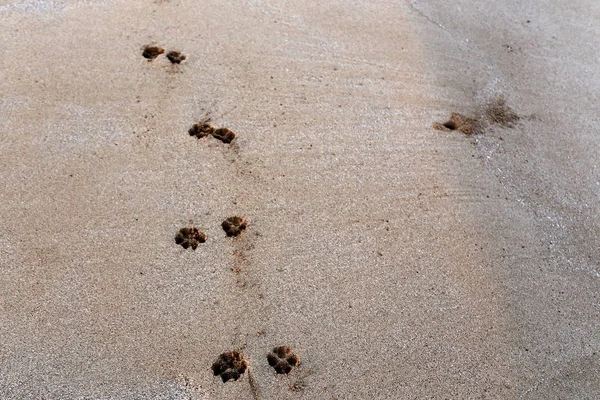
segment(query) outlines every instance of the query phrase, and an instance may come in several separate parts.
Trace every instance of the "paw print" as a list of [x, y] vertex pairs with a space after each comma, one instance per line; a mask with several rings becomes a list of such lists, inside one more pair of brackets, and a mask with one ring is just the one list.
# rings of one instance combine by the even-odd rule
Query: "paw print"
[[272, 352], [267, 355], [267, 359], [270, 366], [273, 367], [278, 374], [288, 374], [292, 369], [294, 367], [298, 365], [300, 361], [297, 355], [293, 353], [290, 347], [286, 346], [281, 346], [279, 347], [275, 347]]
[[232, 142], [235, 138], [236, 136], [234, 132], [227, 128], [219, 128], [212, 132], [213, 137], [227, 144]]
[[248, 364], [241, 353], [237, 351], [230, 351], [221, 354], [217, 360], [213, 363], [212, 368], [214, 376], [221, 376], [221, 378], [224, 383], [230, 380], [236, 381], [244, 373], [248, 366]]
[[186, 250], [189, 246], [194, 250], [202, 243], [206, 241], [207, 236], [197, 228], [193, 227], [192, 228], [186, 227], [181, 229], [178, 233], [175, 238], [175, 243], [181, 245]]
[[169, 61], [174, 64], [179, 64], [187, 58], [188, 57], [184, 54], [178, 51], [170, 51], [166, 56]]
[[246, 220], [243, 218], [238, 216], [234, 216], [226, 219], [222, 224], [222, 227], [226, 233], [229, 237], [241, 235], [242, 231], [246, 229], [248, 225]]
[[156, 58], [161, 54], [163, 54], [165, 50], [163, 48], [156, 46], [146, 46], [143, 51], [142, 56], [150, 61]]
[[235, 139], [236, 135], [234, 132], [227, 128], [215, 128], [208, 122], [211, 120], [204, 120], [193, 125], [188, 131], [189, 135], [197, 137], [199, 139], [206, 137], [210, 135], [216, 139], [221, 141], [224, 143], [229, 144]]
[[215, 130], [215, 128], [209, 124], [209, 122], [205, 120], [195, 124], [190, 128], [188, 132], [190, 136], [194, 136], [198, 138], [198, 139], [203, 138], [209, 135], [212, 135]]

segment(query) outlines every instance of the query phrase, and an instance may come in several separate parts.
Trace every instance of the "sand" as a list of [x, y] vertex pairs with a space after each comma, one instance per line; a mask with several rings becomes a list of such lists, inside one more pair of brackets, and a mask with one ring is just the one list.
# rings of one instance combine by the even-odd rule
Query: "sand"
[[[0, 330], [0, 399], [600, 399], [600, 242], [598, 101], [600, 90], [598, 2], [590, 0], [559, 1], [365, 1], [291, 2], [283, 1], [1, 0], [0, 93]], [[210, 369], [221, 353], [239, 350], [249, 365], [238, 380], [225, 383]], [[266, 358], [276, 346], [289, 346], [301, 361], [287, 374], [277, 374]], [[230, 144], [211, 136], [191, 137], [187, 130], [210, 119], [211, 127], [229, 129], [237, 135]], [[194, 250], [177, 245], [174, 237], [184, 227], [196, 227], [208, 237]], [[454, 112], [477, 122], [481, 128], [467, 135], [457, 129], [437, 130]], [[227, 237], [221, 223], [233, 216], [243, 217], [248, 225], [238, 236]], [[141, 55], [149, 44], [165, 50], [150, 61]]]

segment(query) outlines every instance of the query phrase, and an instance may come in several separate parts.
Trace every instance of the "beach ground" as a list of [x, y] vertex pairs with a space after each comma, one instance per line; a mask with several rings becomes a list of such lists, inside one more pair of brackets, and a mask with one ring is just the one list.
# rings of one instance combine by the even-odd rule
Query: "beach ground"
[[[300, 2], [265, 0], [223, 1], [159, 0], [0, 0], [0, 94], [0, 329], [0, 398], [8, 399], [600, 399], [600, 245], [599, 94], [600, 3], [591, 0], [545, 1], [412, 0]], [[239, 350], [248, 364], [238, 380], [225, 383], [211, 369], [220, 354]], [[277, 346], [289, 346], [300, 362], [287, 374], [276, 374], [266, 357]], [[221, 224], [233, 215], [243, 217], [248, 226], [237, 236], [227, 236]], [[236, 233], [240, 220], [226, 228]], [[187, 131], [199, 122], [195, 137]]]

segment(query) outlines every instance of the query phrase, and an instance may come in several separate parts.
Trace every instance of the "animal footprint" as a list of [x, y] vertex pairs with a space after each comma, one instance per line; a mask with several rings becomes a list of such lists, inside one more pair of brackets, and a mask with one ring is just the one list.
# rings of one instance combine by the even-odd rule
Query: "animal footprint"
[[478, 121], [472, 118], [470, 118], [458, 113], [452, 113], [450, 118], [447, 122], [443, 123], [434, 123], [433, 128], [444, 131], [452, 131], [457, 130], [467, 135], [470, 135], [475, 133], [479, 133], [480, 129], [480, 125]]
[[166, 56], [169, 61], [174, 64], [179, 64], [187, 58], [188, 57], [184, 54], [178, 51], [170, 51]]
[[219, 128], [212, 132], [212, 136], [216, 139], [217, 139], [227, 144], [232, 142], [235, 138], [236, 136], [234, 132], [227, 128]]
[[242, 231], [246, 229], [248, 225], [247, 221], [243, 218], [238, 216], [234, 216], [226, 219], [222, 224], [222, 227], [228, 236], [231, 237], [241, 235]]
[[142, 56], [146, 58], [150, 61], [154, 59], [159, 56], [159, 55], [164, 53], [165, 50], [163, 48], [156, 46], [146, 46], [143, 51]]
[[270, 366], [274, 368], [277, 374], [287, 374], [291, 371], [293, 367], [297, 366], [300, 362], [298, 355], [294, 354], [290, 347], [286, 346], [281, 346], [279, 347], [275, 347], [272, 352], [267, 355], [267, 359]]
[[193, 125], [188, 131], [190, 136], [194, 136], [200, 139], [210, 135], [226, 144], [231, 143], [235, 139], [236, 135], [234, 132], [227, 128], [214, 128], [209, 122], [209, 120], [204, 120]]
[[185, 249], [191, 247], [194, 251], [201, 243], [205, 243], [207, 236], [197, 228], [193, 227], [192, 228], [186, 227], [181, 229], [178, 233], [175, 238], [175, 242], [180, 245]]
[[217, 360], [213, 363], [212, 368], [215, 377], [221, 375], [221, 378], [224, 383], [230, 380], [236, 381], [244, 373], [248, 366], [248, 364], [241, 353], [237, 351], [230, 351], [221, 354]]
[[188, 132], [190, 136], [194, 136], [200, 139], [212, 134], [215, 130], [215, 128], [211, 126], [208, 122], [209, 121], [203, 121], [193, 125], [192, 128], [190, 128]]

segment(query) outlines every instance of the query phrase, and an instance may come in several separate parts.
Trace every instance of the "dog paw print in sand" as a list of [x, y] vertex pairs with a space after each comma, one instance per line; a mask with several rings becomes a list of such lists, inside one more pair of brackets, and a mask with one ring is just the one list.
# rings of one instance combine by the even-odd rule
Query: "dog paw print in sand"
[[230, 380], [237, 381], [246, 370], [249, 363], [244, 359], [243, 354], [237, 351], [230, 351], [221, 354], [217, 360], [213, 363], [212, 368], [214, 376], [220, 376], [224, 383]]
[[149, 46], [145, 46], [143, 51], [142, 56], [150, 61], [154, 60], [156, 58], [160, 55], [164, 53], [165, 50], [161, 47], [148, 45]]
[[193, 125], [188, 131], [189, 135], [197, 138], [200, 139], [210, 135], [212, 135], [215, 130], [215, 128], [210, 125], [209, 121], [202, 121]]
[[227, 128], [215, 128], [211, 125], [209, 120], [204, 120], [193, 125], [188, 131], [189, 135], [196, 137], [199, 139], [209, 136], [209, 135], [216, 139], [228, 144], [234, 140], [236, 136], [234, 132]]
[[227, 144], [232, 142], [236, 136], [234, 132], [227, 128], [217, 128], [212, 134], [213, 137]]
[[174, 64], [179, 64], [185, 60], [186, 60], [187, 56], [186, 55], [179, 51], [169, 51], [166, 56], [169, 61]]
[[467, 117], [462, 114], [453, 112], [449, 120], [443, 123], [434, 123], [433, 127], [438, 130], [449, 132], [450, 131], [460, 131], [466, 135], [470, 135], [480, 133], [480, 123], [476, 119]]
[[298, 356], [294, 353], [290, 347], [286, 346], [279, 346], [281, 347], [276, 347], [267, 355], [267, 359], [270, 366], [274, 368], [277, 374], [288, 374], [295, 367], [300, 363]]
[[242, 231], [246, 229], [248, 225], [247, 221], [243, 218], [238, 216], [234, 216], [229, 218], [222, 222], [222, 227], [223, 229], [229, 237], [234, 237], [240, 235]]
[[187, 227], [180, 229], [175, 238], [175, 243], [181, 245], [185, 249], [191, 247], [194, 251], [201, 243], [205, 243], [207, 236], [197, 228], [193, 227]]

